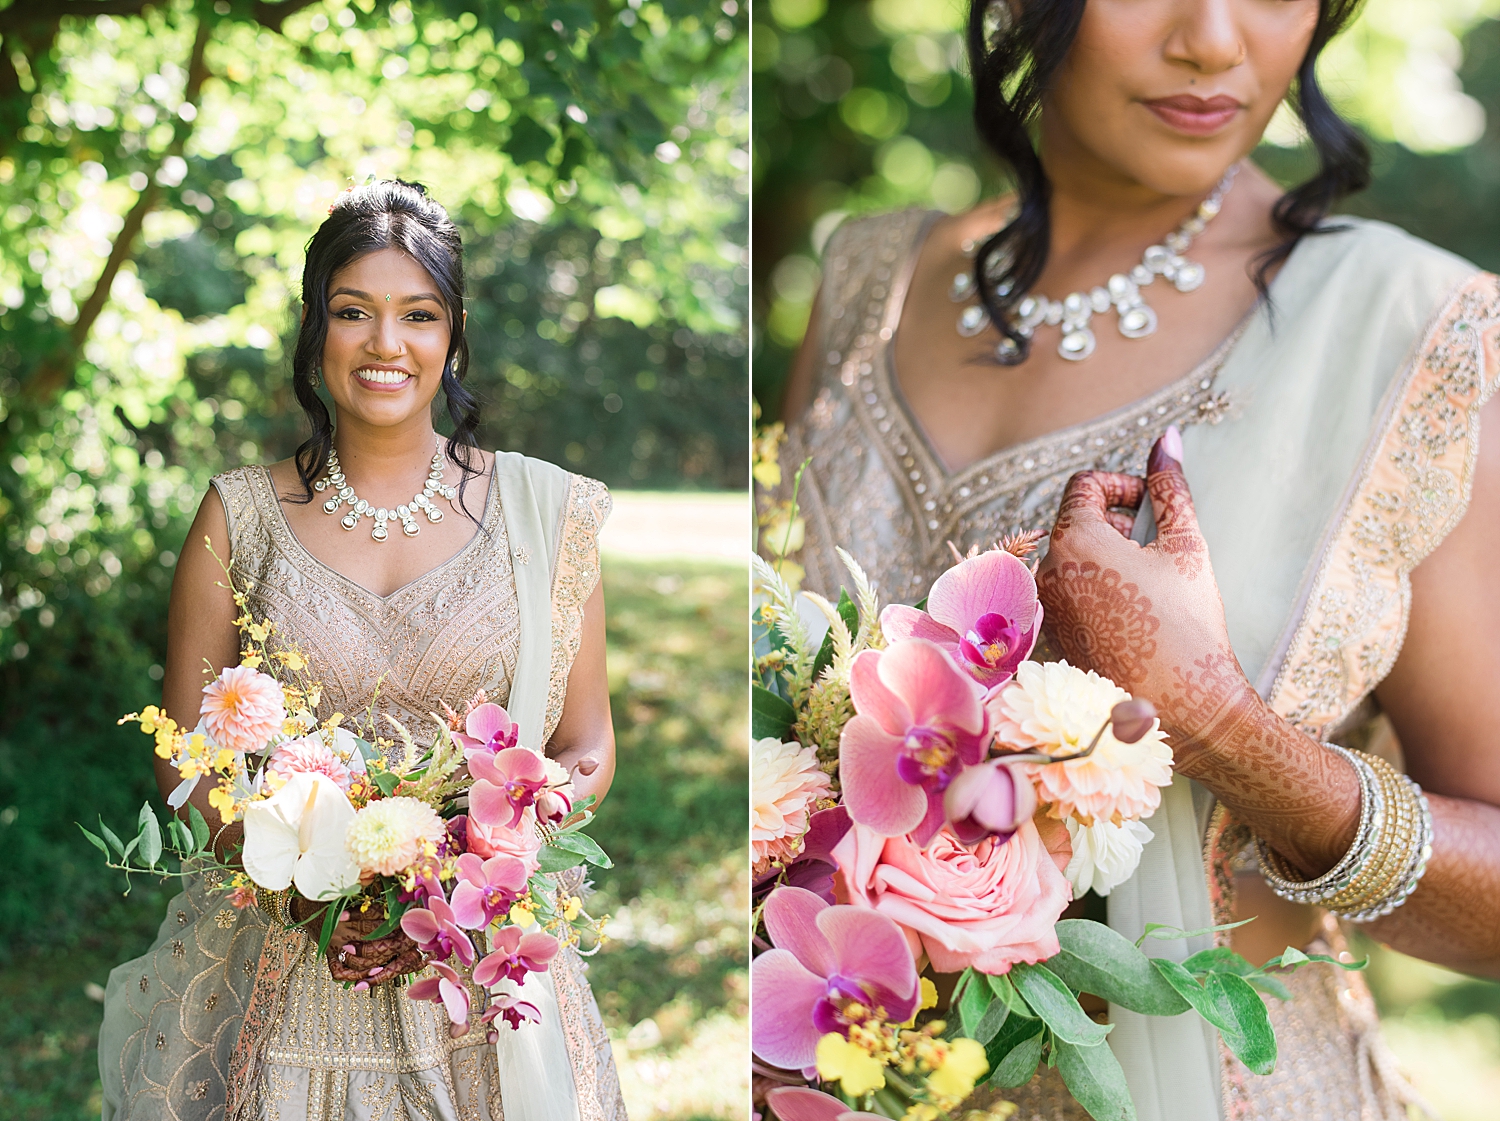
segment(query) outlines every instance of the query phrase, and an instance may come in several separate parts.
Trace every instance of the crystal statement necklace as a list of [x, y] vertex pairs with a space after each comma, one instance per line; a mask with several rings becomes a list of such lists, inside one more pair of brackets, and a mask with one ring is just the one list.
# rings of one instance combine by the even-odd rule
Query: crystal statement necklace
[[[1043, 295], [1028, 293], [1016, 304], [1009, 321], [1018, 334], [1029, 340], [1040, 326], [1061, 326], [1058, 356], [1070, 361], [1083, 361], [1093, 353], [1097, 344], [1091, 322], [1093, 316], [1115, 309], [1119, 333], [1130, 340], [1147, 337], [1157, 330], [1158, 320], [1154, 309], [1145, 303], [1141, 290], [1161, 275], [1183, 294], [1200, 288], [1206, 276], [1204, 266], [1182, 256], [1219, 210], [1239, 168], [1237, 164], [1230, 167], [1208, 197], [1162, 243], [1149, 246], [1129, 273], [1115, 273], [1103, 285], [1071, 293], [1058, 302]], [[981, 303], [965, 307], [957, 320], [958, 334], [973, 339], [991, 325], [990, 314]], [[957, 304], [977, 296], [977, 285], [972, 271], [956, 274], [948, 295]], [[1013, 365], [1021, 358], [1018, 345], [1006, 337], [996, 346], [996, 358], [1002, 365]], [[1010, 265], [1006, 255], [996, 253], [987, 264], [987, 274], [996, 281]], [[971, 257], [978, 247], [973, 240], [964, 242], [964, 252]], [[1010, 292], [1003, 281], [997, 290], [1002, 297]]]
[[432, 524], [442, 521], [443, 514], [432, 502], [433, 497], [439, 495], [451, 501], [457, 496], [457, 488], [443, 484], [444, 458], [440, 439], [422, 492], [414, 496], [410, 503], [398, 506], [394, 509], [378, 508], [357, 496], [343, 474], [335, 451], [330, 449], [327, 461], [327, 476], [315, 481], [314, 488], [320, 492], [333, 487], [336, 493], [323, 504], [324, 513], [333, 515], [347, 502], [351, 509], [341, 518], [342, 528], [353, 531], [363, 517], [369, 516], [375, 521], [370, 535], [377, 542], [384, 542], [388, 536], [386, 524], [391, 517], [399, 518], [405, 536], [414, 537], [419, 533], [419, 526], [415, 519], [415, 512], [420, 509]]

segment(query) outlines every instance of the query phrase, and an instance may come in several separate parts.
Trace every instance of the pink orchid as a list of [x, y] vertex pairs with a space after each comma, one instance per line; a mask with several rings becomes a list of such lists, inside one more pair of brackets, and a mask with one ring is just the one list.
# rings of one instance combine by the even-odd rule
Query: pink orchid
[[851, 666], [850, 692], [856, 714], [845, 726], [840, 741], [840, 776], [844, 802], [853, 820], [890, 837], [914, 833], [924, 840], [937, 832], [944, 822], [943, 793], [962, 767], [982, 761], [990, 738], [982, 688], [956, 666], [937, 644], [923, 639], [907, 639], [881, 651], [861, 651]]
[[463, 1031], [455, 1034], [463, 1035], [467, 1031], [470, 1006], [470, 995], [459, 973], [450, 966], [440, 961], [430, 963], [430, 967], [439, 975], [416, 981], [409, 986], [407, 994], [410, 999], [442, 1004], [455, 1028], [463, 1027]]
[[[491, 1002], [480, 1018], [481, 1023], [487, 1024], [498, 1018], [503, 1019], [515, 1029], [519, 1029], [523, 1022], [540, 1023], [541, 1018], [540, 1013], [536, 1006], [529, 1002], [520, 1000], [509, 994], [496, 994], [491, 996]], [[498, 1042], [499, 1033], [493, 1030], [488, 1033], [488, 1042], [493, 1043]]]
[[1002, 760], [991, 760], [964, 769], [949, 785], [944, 796], [945, 814], [956, 836], [964, 845], [973, 845], [989, 836], [1002, 844], [1024, 823], [1031, 819], [1037, 807], [1037, 797], [1024, 765], [1007, 766]]
[[889, 640], [921, 638], [937, 643], [987, 690], [1010, 680], [1019, 664], [1029, 656], [1039, 634], [1043, 611], [1038, 601], [1035, 580], [1027, 563], [1007, 552], [992, 550], [961, 562], [940, 575], [931, 588], [924, 611], [903, 605], [889, 605], [881, 614], [881, 628]]
[[527, 868], [519, 858], [507, 855], [496, 855], [484, 860], [472, 853], [465, 853], [458, 858], [456, 865], [458, 879], [451, 896], [451, 908], [458, 926], [472, 930], [482, 930], [498, 915], [508, 912], [512, 903], [525, 891], [528, 877]]
[[547, 972], [551, 960], [558, 953], [560, 946], [556, 938], [540, 932], [522, 933], [520, 928], [512, 925], [504, 927], [495, 935], [495, 949], [475, 966], [474, 977], [476, 982], [486, 987], [493, 986], [503, 979], [522, 982], [526, 972]]
[[469, 817], [484, 825], [500, 825], [513, 830], [519, 823], [526, 808], [532, 805], [537, 795], [547, 784], [547, 773], [542, 756], [528, 748], [510, 747], [492, 755], [477, 751], [469, 755], [469, 769], [475, 780], [469, 795]]
[[538, 819], [550, 825], [555, 825], [565, 820], [572, 811], [572, 803], [570, 798], [560, 790], [550, 788], [536, 797], [535, 806]]
[[409, 909], [402, 916], [400, 924], [403, 931], [418, 944], [419, 948], [441, 961], [455, 955], [464, 965], [473, 965], [477, 956], [473, 943], [457, 922], [453, 909], [441, 896], [428, 898], [426, 907]]
[[489, 701], [476, 706], [467, 713], [464, 732], [453, 732], [453, 738], [465, 751], [466, 755], [473, 751], [483, 751], [492, 755], [517, 746], [518, 728], [504, 708]]
[[881, 1115], [853, 1110], [846, 1103], [828, 1094], [810, 1088], [784, 1086], [770, 1090], [766, 1100], [778, 1121], [844, 1121], [883, 1118]]
[[894, 921], [870, 909], [829, 904], [810, 891], [784, 886], [769, 894], [762, 913], [774, 947], [753, 960], [750, 980], [757, 999], [752, 1003], [752, 1049], [764, 1062], [791, 1070], [812, 1067], [819, 1038], [833, 1031], [847, 1036], [850, 1022], [844, 1011], [853, 1003], [870, 1012], [878, 1008], [886, 1021], [905, 1022], [916, 1011], [919, 992], [917, 972], [906, 937]]

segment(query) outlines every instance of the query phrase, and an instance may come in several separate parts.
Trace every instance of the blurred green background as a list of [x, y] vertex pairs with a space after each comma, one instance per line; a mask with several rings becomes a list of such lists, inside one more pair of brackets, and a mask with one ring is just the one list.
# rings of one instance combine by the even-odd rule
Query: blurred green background
[[[754, 395], [767, 419], [777, 419], [787, 363], [800, 343], [819, 278], [819, 252], [845, 216], [912, 206], [958, 211], [1005, 188], [1004, 175], [974, 139], [962, 36], [967, 7], [963, 0], [770, 0], [756, 5], [752, 35], [753, 168], [752, 361]], [[1343, 113], [1363, 130], [1374, 152], [1375, 184], [1340, 209], [1396, 223], [1489, 269], [1500, 269], [1500, 4], [1497, 0], [1369, 0], [1355, 23], [1321, 58], [1320, 82]], [[1422, 1093], [1451, 1121], [1493, 1119], [1500, 1096], [1500, 985], [1468, 978], [1375, 947], [1371, 979], [1387, 1028], [1387, 1038]], [[1255, 159], [1285, 184], [1305, 178], [1314, 167], [1294, 115], [1280, 111]]]
[[[144, 883], [125, 902], [72, 823], [85, 812], [128, 821], [154, 788], [143, 736], [114, 726], [116, 716], [158, 699], [169, 580], [190, 519], [212, 472], [289, 455], [305, 432], [288, 383], [303, 247], [339, 191], [372, 175], [422, 180], [463, 226], [470, 283], [471, 384], [485, 403], [484, 444], [546, 457], [615, 487], [717, 492], [747, 484], [748, 15], [741, 0], [0, 0], [0, 712], [0, 1008], [0, 1118], [87, 1117], [97, 1008], [82, 989], [150, 941], [164, 898]], [[733, 870], [744, 868], [744, 761], [738, 702], [745, 613], [743, 579], [687, 561], [645, 565], [612, 558], [608, 570], [612, 687], [624, 766], [600, 829], [620, 866], [600, 880], [604, 907], [628, 918], [594, 970], [610, 1027], [649, 1065], [705, 1032], [743, 1054], [743, 932]], [[722, 1096], [661, 1098], [646, 1116], [738, 1116]]]

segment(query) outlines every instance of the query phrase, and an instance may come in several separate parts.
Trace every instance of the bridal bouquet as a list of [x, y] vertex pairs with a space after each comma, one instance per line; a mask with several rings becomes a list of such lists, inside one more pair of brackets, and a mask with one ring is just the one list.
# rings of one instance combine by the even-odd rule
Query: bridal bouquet
[[[1096, 921], [1060, 918], [1069, 901], [1090, 891], [1103, 896], [1134, 873], [1151, 832], [1145, 824], [1172, 778], [1172, 754], [1151, 705], [1096, 674], [1063, 663], [1029, 661], [1043, 619], [1029, 556], [1039, 535], [1027, 534], [955, 560], [919, 605], [883, 607], [859, 565], [840, 549], [853, 589], [834, 603], [809, 592], [794, 594], [777, 567], [755, 558], [758, 593], [752, 768], [756, 957], [752, 966], [752, 1045], [761, 1079], [781, 1084], [766, 1099], [781, 1121], [832, 1121], [855, 1110], [907, 1121], [931, 1121], [954, 1111], [982, 1079], [999, 1088], [1022, 1086], [1043, 1061], [1057, 1068], [1073, 1096], [1099, 1121], [1135, 1116], [1122, 1070], [1105, 1041], [1112, 1027], [1094, 1022], [1078, 1002], [1084, 991], [1143, 1014], [1170, 1016], [1196, 1009], [1252, 1071], [1270, 1073], [1276, 1045], [1260, 992], [1287, 995], [1270, 971], [1311, 960], [1293, 948], [1257, 969], [1225, 947], [1175, 961], [1142, 953], [1145, 938], [1183, 939], [1208, 933], [1150, 925], [1138, 944]], [[959, 974], [944, 1018], [923, 1018], [938, 1002], [933, 974]], [[988, 1109], [1001, 1118], [1013, 1108], [1002, 1102]]]
[[[215, 867], [234, 907], [280, 902], [285, 920], [288, 889], [322, 903], [319, 953], [325, 953], [340, 918], [376, 920], [366, 942], [388, 937], [399, 928], [417, 947], [394, 963], [370, 968], [355, 989], [430, 965], [434, 974], [409, 985], [410, 998], [442, 1003], [458, 1036], [470, 1029], [469, 982], [488, 988], [547, 969], [560, 948], [590, 934], [597, 946], [602, 922], [585, 914], [580, 896], [564, 890], [546, 876], [587, 862], [608, 868], [609, 858], [583, 830], [591, 819], [592, 797], [576, 801], [567, 771], [541, 753], [518, 745], [519, 730], [502, 707], [477, 694], [460, 714], [446, 707], [429, 746], [422, 746], [397, 718], [372, 708], [354, 722], [338, 712], [321, 722], [315, 714], [322, 693], [308, 660], [293, 643], [281, 641], [273, 624], [251, 618], [244, 594], [234, 590], [243, 657], [205, 687], [198, 727], [188, 732], [154, 706], [123, 717], [154, 737], [156, 755], [173, 763], [182, 778], [168, 802], [178, 810], [201, 780], [213, 783], [207, 799], [224, 824], [243, 822], [244, 838], [238, 869], [216, 857], [208, 822], [190, 804], [187, 823], [171, 817], [164, 832], [149, 802], [142, 807], [136, 837], [125, 843], [100, 820], [100, 833], [83, 832], [122, 871], [184, 875]], [[536, 1007], [507, 991], [495, 995], [479, 1022], [501, 1018], [513, 1026], [539, 1017]], [[166, 848], [183, 860], [183, 871], [171, 874], [161, 861]], [[351, 944], [339, 949], [339, 962], [361, 948]]]

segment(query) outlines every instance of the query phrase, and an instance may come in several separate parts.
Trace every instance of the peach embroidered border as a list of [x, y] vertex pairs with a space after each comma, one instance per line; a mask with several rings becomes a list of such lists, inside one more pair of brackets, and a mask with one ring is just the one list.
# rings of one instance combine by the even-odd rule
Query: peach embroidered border
[[552, 635], [551, 668], [543, 741], [549, 740], [561, 716], [570, 669], [581, 643], [584, 606], [601, 577], [597, 536], [613, 505], [604, 483], [579, 475], [571, 475], [563, 511], [552, 581]]
[[1450, 300], [1404, 374], [1389, 418], [1361, 469], [1361, 475], [1324, 555], [1301, 619], [1268, 698], [1274, 710], [1320, 738], [1374, 689], [1392, 668], [1405, 636], [1410, 604], [1409, 574], [1457, 524], [1468, 505], [1478, 448], [1479, 410], [1500, 385], [1500, 279], [1488, 273], [1471, 278]]

